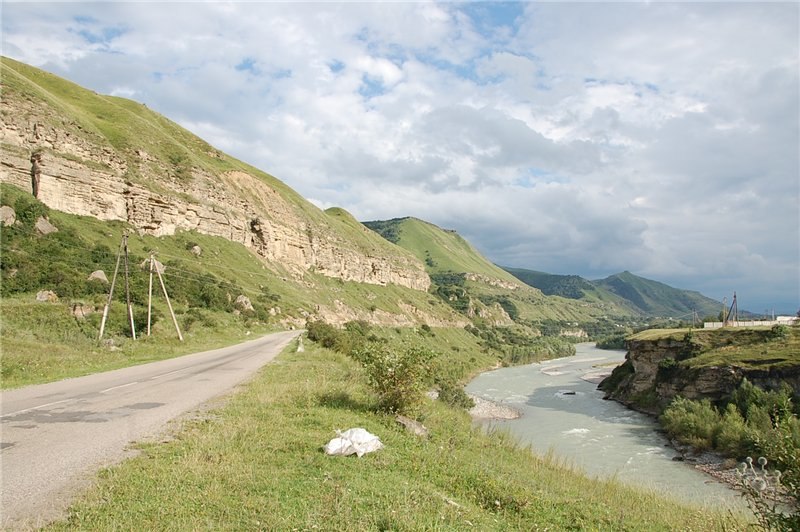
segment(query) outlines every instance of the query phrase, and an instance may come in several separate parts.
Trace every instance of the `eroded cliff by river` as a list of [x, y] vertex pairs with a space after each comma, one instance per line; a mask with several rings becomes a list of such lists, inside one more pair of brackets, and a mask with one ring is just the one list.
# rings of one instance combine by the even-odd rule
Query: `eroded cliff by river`
[[800, 365], [796, 348], [800, 343], [800, 329], [778, 326], [773, 328], [679, 331], [646, 331], [627, 340], [626, 361], [614, 370], [611, 376], [602, 381], [599, 387], [606, 392], [606, 398], [616, 400], [636, 410], [657, 415], [677, 396], [698, 400], [707, 399], [715, 403], [727, 401], [745, 378], [762, 389], [774, 390], [785, 384], [790, 385], [796, 394], [800, 394]]

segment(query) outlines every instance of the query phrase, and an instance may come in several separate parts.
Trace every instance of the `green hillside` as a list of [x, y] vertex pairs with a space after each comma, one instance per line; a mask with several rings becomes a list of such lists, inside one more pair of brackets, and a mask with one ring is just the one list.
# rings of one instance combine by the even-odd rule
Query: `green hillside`
[[[297, 282], [277, 265], [266, 266], [252, 250], [223, 238], [188, 232], [162, 237], [137, 234], [128, 224], [72, 215], [50, 209], [24, 191], [7, 184], [0, 184], [0, 204], [14, 208], [18, 222], [11, 226], [3, 226], [0, 242], [0, 295], [2, 299], [0, 318], [3, 334], [2, 387], [11, 387], [105, 370], [241, 340], [249, 333], [303, 326], [310, 315], [338, 323], [360, 319], [387, 326], [458, 325], [462, 319], [450, 306], [422, 291], [391, 285], [383, 286], [346, 282], [310, 272]], [[110, 285], [87, 279], [91, 272], [102, 269], [111, 281], [123, 233], [128, 233], [130, 291], [139, 340], [133, 342], [125, 316], [122, 268], [120, 272], [103, 345], [97, 342], [100, 319]], [[166, 268], [163, 276], [186, 343], [178, 343], [165, 301], [156, 283], [154, 294], [153, 337], [144, 339], [149, 275], [140, 267], [151, 252]], [[58, 231], [44, 236], [34, 229], [35, 220], [44, 215]], [[59, 300], [40, 304], [34, 296], [39, 290], [53, 291]], [[235, 303], [237, 296], [247, 296], [253, 310], [238, 309]], [[76, 306], [85, 316], [73, 317]], [[202, 251], [197, 255], [192, 251], [195, 246]], [[490, 358], [498, 355], [486, 350]]]
[[413, 218], [402, 218], [384, 221], [368, 221], [365, 225], [410, 252], [424, 262], [433, 282], [431, 292], [468, 318], [487, 336], [496, 335], [506, 342], [523, 344], [533, 342], [535, 338], [548, 338], [564, 342], [601, 337], [621, 329], [626, 330], [634, 313], [629, 310], [621, 299], [612, 295], [590, 301], [578, 301], [566, 297], [545, 295], [537, 288], [529, 286], [510, 273], [487, 260], [473, 246], [454, 231], [442, 229], [433, 224]]
[[595, 303], [602, 302], [615, 305], [621, 312], [636, 316], [653, 317], [691, 318], [694, 311], [700, 319], [710, 315], [715, 316], [720, 310], [722, 304], [697, 292], [677, 289], [662, 283], [637, 276], [627, 271], [601, 280], [590, 281], [576, 275], [559, 275], [517, 268], [503, 268], [524, 282], [548, 295], [555, 295], [576, 300]]
[[717, 315], [721, 309], [722, 303], [704, 296], [697, 292], [678, 289], [659, 282], [640, 277], [626, 271], [601, 280], [591, 281], [594, 286], [604, 289], [625, 299], [633, 304], [644, 314], [649, 316], [670, 317], [683, 317], [690, 316], [696, 311], [700, 318], [709, 315]]
[[[245, 200], [252, 200], [252, 190], [238, 190], [225, 184], [220, 176], [229, 172], [244, 172], [276, 192], [289, 207], [291, 215], [302, 223], [306, 232], [337, 241], [341, 247], [348, 247], [369, 255], [408, 260], [410, 256], [406, 252], [339, 216], [330, 216], [306, 200], [281, 181], [265, 172], [223, 153], [192, 133], [140, 103], [124, 98], [101, 95], [52, 74], [2, 56], [0, 60], [4, 118], [15, 114], [16, 120], [40, 131], [52, 128], [58, 135], [73, 139], [72, 144], [84, 143], [92, 149], [124, 162], [126, 182], [139, 185], [164, 196], [177, 196], [203, 205], [209, 200], [193, 186], [199, 175], [205, 176], [217, 185]], [[82, 156], [56, 150], [43, 143], [30, 149], [42, 150], [54, 157], [109, 171], [109, 164], [87, 154]], [[20, 147], [3, 142], [4, 154], [19, 151]], [[268, 219], [275, 215], [266, 208], [261, 214]]]
[[556, 295], [572, 299], [580, 299], [586, 296], [588, 291], [592, 291], [594, 287], [582, 277], [575, 275], [560, 275], [518, 268], [510, 268], [504, 267], [505, 270], [524, 282], [539, 289], [546, 295]]
[[409, 251], [426, 264], [426, 270], [432, 274], [451, 272], [480, 274], [514, 283], [519, 281], [486, 259], [467, 241], [454, 230], [443, 229], [431, 223], [411, 217], [407, 217], [385, 221], [368, 221], [363, 224], [380, 234], [390, 241]]

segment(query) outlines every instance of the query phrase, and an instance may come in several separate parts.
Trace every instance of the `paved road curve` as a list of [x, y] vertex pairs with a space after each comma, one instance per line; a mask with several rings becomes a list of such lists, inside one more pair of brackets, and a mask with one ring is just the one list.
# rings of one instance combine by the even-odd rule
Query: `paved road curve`
[[1, 529], [38, 527], [60, 516], [74, 494], [89, 484], [98, 469], [123, 459], [130, 442], [157, 435], [168, 421], [233, 388], [275, 357], [301, 331], [289, 331], [270, 335], [238, 345], [143, 365], [0, 393], [0, 415], [2, 442], [0, 446], [0, 525]]

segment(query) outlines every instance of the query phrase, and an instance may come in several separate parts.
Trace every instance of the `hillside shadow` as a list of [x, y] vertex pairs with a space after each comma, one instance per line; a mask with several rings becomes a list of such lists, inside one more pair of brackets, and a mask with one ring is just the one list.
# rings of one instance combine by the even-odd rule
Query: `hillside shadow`
[[366, 412], [374, 410], [374, 406], [372, 403], [355, 399], [349, 393], [342, 391], [317, 394], [317, 403], [322, 406], [338, 409], [348, 410], [360, 412]]

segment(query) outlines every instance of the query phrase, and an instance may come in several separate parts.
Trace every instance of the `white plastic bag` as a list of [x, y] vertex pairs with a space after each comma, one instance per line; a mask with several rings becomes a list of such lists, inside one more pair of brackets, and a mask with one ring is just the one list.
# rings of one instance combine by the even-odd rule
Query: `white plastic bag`
[[343, 432], [336, 430], [338, 437], [334, 438], [324, 446], [325, 453], [329, 455], [346, 456], [354, 454], [360, 457], [366, 454], [383, 448], [383, 445], [378, 437], [361, 428], [352, 428]]

